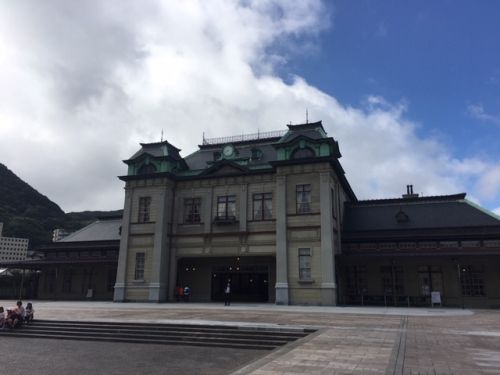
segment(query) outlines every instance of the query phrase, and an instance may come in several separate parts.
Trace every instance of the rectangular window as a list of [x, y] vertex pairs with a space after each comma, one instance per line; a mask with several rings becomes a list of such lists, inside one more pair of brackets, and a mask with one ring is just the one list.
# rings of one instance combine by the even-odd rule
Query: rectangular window
[[201, 198], [185, 198], [184, 201], [184, 223], [189, 224], [196, 224], [201, 222], [200, 210], [201, 208]]
[[311, 184], [306, 184], [304, 185], [296, 185], [296, 205], [297, 205], [296, 209], [298, 214], [309, 213], [311, 212]]
[[140, 253], [136, 253], [135, 272], [134, 279], [137, 280], [144, 280], [144, 276], [145, 258], [145, 253], [143, 252], [138, 252]]
[[351, 266], [347, 268], [347, 289], [349, 295], [364, 295], [367, 291], [367, 271], [366, 266]]
[[485, 296], [484, 285], [484, 278], [483, 271], [482, 267], [476, 267], [468, 265], [469, 266], [460, 266], [460, 277], [462, 288], [462, 292], [464, 296]]
[[73, 275], [71, 270], [66, 270], [63, 275], [63, 292], [65, 292], [70, 293], [72, 290], [72, 283]]
[[259, 193], [253, 195], [253, 220], [267, 220], [272, 219], [272, 193]]
[[150, 215], [151, 197], [140, 197], [139, 200], [139, 209], [138, 222], [149, 222], [150, 220]]
[[236, 199], [235, 195], [229, 195], [227, 196], [221, 196], [217, 197], [217, 218], [223, 220], [236, 219]]
[[301, 248], [298, 250], [299, 260], [299, 279], [302, 280], [311, 280], [311, 250], [308, 248]]
[[384, 295], [404, 295], [404, 281], [403, 283], [404, 276], [402, 267], [390, 266], [382, 266], [381, 269], [382, 280], [382, 284]]
[[418, 270], [418, 276], [420, 295], [423, 296], [430, 296], [432, 291], [439, 291], [443, 295], [443, 289], [442, 272], [440, 266], [419, 266], [417, 270]]

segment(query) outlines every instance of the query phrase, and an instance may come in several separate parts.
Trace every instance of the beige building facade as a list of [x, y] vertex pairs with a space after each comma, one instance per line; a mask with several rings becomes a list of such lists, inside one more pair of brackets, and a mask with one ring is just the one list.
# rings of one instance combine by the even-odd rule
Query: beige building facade
[[337, 301], [337, 288], [335, 278], [335, 254], [340, 253], [340, 221], [344, 201], [355, 198], [338, 162], [340, 156], [337, 143], [326, 135], [321, 123], [290, 126], [286, 132], [250, 136], [246, 139], [230, 138], [205, 142], [196, 153], [182, 159], [175, 148], [166, 142], [142, 145], [142, 149], [128, 161], [130, 174], [124, 177], [126, 194], [122, 235], [114, 300], [155, 301], [176, 300], [175, 287], [189, 285], [192, 300], [203, 301], [222, 300], [224, 286], [230, 281], [234, 301], [274, 302], [278, 304], [312, 304], [335, 305]]

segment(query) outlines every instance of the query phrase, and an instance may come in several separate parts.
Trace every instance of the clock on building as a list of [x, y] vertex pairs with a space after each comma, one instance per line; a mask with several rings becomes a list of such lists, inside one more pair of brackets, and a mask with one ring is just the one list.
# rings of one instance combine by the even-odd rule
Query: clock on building
[[222, 150], [224, 156], [227, 157], [233, 155], [234, 151], [234, 147], [231, 145], [226, 145], [225, 147], [224, 145], [223, 152]]

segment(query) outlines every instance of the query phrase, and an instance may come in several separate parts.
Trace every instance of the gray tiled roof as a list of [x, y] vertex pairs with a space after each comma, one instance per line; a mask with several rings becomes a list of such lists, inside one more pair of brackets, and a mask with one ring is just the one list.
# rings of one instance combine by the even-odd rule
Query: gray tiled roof
[[[262, 151], [262, 156], [259, 160], [251, 161], [249, 162], [248, 167], [266, 164], [270, 161], [276, 160], [276, 151], [269, 142], [265, 143], [253, 143], [247, 144], [234, 144], [235, 148], [238, 153], [237, 158], [251, 158], [251, 150], [255, 148]], [[185, 157], [185, 160], [190, 170], [202, 170], [211, 166], [211, 163], [214, 159], [214, 152], [221, 152], [223, 145], [215, 145], [211, 147], [205, 147], [192, 154]]]
[[[392, 230], [438, 228], [457, 228], [491, 226], [500, 226], [500, 219], [495, 215], [485, 210], [465, 199], [450, 200], [446, 195], [441, 198], [435, 197], [426, 200], [425, 197], [411, 200], [401, 199], [394, 199], [383, 201], [365, 201], [347, 204], [345, 208], [344, 227], [344, 232], [360, 232], [369, 231]], [[401, 211], [409, 218], [398, 222], [396, 215]]]
[[120, 227], [122, 223], [122, 219], [102, 220], [98, 220], [75, 232], [57, 242], [71, 242], [94, 241], [120, 240]]

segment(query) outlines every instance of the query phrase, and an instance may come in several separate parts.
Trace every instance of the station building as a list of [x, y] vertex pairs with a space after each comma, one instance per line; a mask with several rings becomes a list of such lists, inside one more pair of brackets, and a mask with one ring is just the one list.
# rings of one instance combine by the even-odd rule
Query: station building
[[425, 197], [414, 194], [412, 185], [401, 198], [361, 201], [357, 199], [339, 162], [341, 156], [338, 143], [325, 132], [321, 122], [289, 126], [283, 131], [204, 140], [197, 151], [183, 158], [178, 148], [166, 141], [141, 144], [140, 150], [127, 160], [128, 174], [120, 177], [125, 183], [125, 200], [114, 297], [114, 301], [174, 301], [176, 287], [190, 285], [192, 301], [218, 301], [223, 299], [223, 288], [230, 279], [234, 301], [321, 305], [353, 304], [406, 305], [430, 305], [437, 292], [440, 304], [450, 306], [500, 306], [500, 221], [498, 217], [465, 199], [465, 194]]

